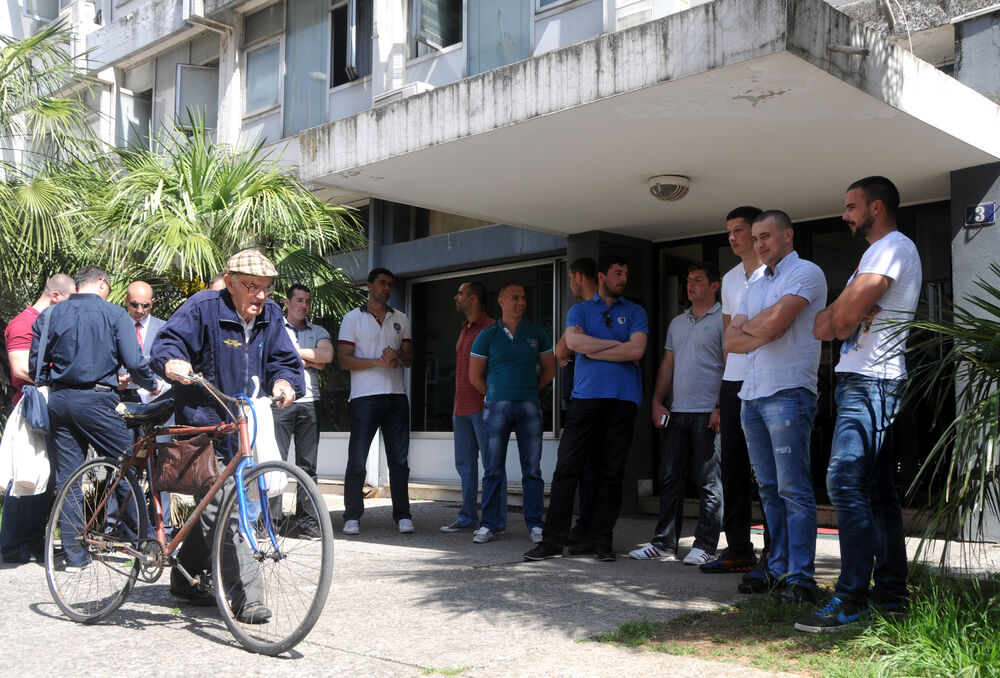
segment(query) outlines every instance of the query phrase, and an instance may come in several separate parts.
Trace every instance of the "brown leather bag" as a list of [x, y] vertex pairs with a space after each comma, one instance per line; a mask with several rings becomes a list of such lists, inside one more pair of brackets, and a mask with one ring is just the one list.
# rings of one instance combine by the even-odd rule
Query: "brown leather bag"
[[220, 471], [210, 434], [203, 433], [186, 439], [157, 444], [154, 465], [155, 487], [157, 491], [166, 491], [187, 494], [200, 494], [208, 491], [220, 474]]

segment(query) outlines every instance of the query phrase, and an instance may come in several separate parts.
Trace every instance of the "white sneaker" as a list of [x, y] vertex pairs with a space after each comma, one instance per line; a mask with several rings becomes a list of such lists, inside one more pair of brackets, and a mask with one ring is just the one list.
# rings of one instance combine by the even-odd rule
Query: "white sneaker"
[[496, 536], [492, 531], [485, 527], [481, 527], [474, 532], [472, 543], [483, 544], [496, 540]]
[[400, 533], [413, 533], [415, 529], [411, 519], [407, 519], [403, 518], [398, 521], [398, 529]]
[[529, 533], [529, 538], [532, 543], [540, 543], [543, 539], [543, 529], [539, 527], [532, 527]]
[[343, 533], [349, 535], [357, 535], [360, 533], [359, 520], [346, 520], [343, 529]]
[[628, 552], [630, 558], [640, 560], [658, 560], [669, 561], [676, 560], [676, 552], [658, 548], [652, 544]]
[[695, 547], [687, 554], [683, 560], [684, 565], [701, 565], [713, 559], [713, 557], [703, 550], [699, 548]]

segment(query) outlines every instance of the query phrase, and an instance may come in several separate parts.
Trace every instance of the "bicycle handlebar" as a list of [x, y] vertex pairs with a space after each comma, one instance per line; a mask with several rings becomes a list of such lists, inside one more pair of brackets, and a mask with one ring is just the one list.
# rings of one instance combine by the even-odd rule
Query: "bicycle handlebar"
[[[169, 371], [168, 375], [199, 384], [219, 399], [234, 405], [239, 405], [239, 399], [226, 395], [201, 375], [193, 373], [186, 375], [177, 372]], [[269, 396], [272, 402], [279, 403], [285, 400], [284, 394], [277, 396]]]

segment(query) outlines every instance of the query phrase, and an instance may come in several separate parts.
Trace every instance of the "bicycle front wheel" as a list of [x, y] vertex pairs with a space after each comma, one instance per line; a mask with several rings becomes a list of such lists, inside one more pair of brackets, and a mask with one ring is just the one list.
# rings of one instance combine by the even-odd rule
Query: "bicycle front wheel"
[[46, 576], [50, 591], [57, 605], [69, 617], [77, 622], [94, 623], [106, 618], [121, 605], [134, 586], [141, 567], [141, 561], [127, 550], [137, 548], [137, 540], [146, 536], [147, 524], [144, 496], [133, 477], [121, 476], [118, 463], [110, 459], [95, 459], [85, 463], [76, 470], [58, 492], [46, 533]]
[[[247, 470], [241, 483], [246, 499], [246, 517], [258, 551], [240, 527], [239, 497], [233, 487], [224, 500], [213, 538], [213, 573], [218, 604], [226, 625], [240, 643], [251, 652], [275, 655], [292, 648], [306, 636], [319, 618], [327, 597], [333, 570], [333, 530], [325, 502], [315, 483], [298, 467], [282, 461], [264, 463]], [[267, 498], [267, 486], [284, 488], [277, 497]]]

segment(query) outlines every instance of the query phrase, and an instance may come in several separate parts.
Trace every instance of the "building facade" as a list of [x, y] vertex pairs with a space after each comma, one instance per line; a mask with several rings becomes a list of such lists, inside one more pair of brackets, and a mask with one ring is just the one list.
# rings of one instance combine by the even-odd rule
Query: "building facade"
[[[449, 423], [459, 318], [450, 299], [464, 279], [483, 280], [493, 296], [502, 282], [520, 282], [529, 294], [529, 316], [558, 337], [572, 297], [565, 283], [568, 260], [620, 251], [632, 264], [627, 296], [648, 309], [652, 331], [643, 370], [650, 391], [668, 323], [683, 308], [686, 265], [698, 259], [716, 261], [723, 270], [735, 264], [724, 237], [724, 215], [737, 204], [784, 209], [796, 220], [796, 249], [826, 271], [832, 299], [844, 287], [864, 245], [851, 240], [839, 219], [845, 186], [864, 175], [883, 174], [897, 182], [905, 203], [899, 226], [917, 243], [924, 264], [924, 297], [932, 306], [967, 295], [1000, 249], [997, 227], [977, 220], [975, 207], [1000, 201], [1000, 70], [995, 46], [1000, 38], [1000, 4], [956, 1], [953, 16], [932, 2], [903, 1], [909, 23], [872, 0], [225, 0], [23, 0], [1, 29], [20, 38], [63, 16], [75, 27], [93, 78], [86, 96], [101, 113], [93, 123], [113, 143], [149, 143], [161, 129], [200, 115], [222, 144], [263, 142], [321, 198], [356, 206], [367, 224], [369, 247], [337, 260], [359, 283], [371, 267], [386, 266], [397, 274], [396, 304], [407, 311], [413, 325], [416, 360], [408, 376], [413, 432], [409, 465], [415, 487], [457, 488]], [[330, 379], [324, 395], [330, 406], [320, 451], [320, 475], [340, 478], [346, 463], [346, 379]], [[625, 498], [629, 510], [652, 491], [658, 445], [646, 402], [639, 410]], [[835, 346], [826, 345], [813, 457], [821, 501], [829, 432], [835, 413], [831, 398]], [[912, 477], [933, 434], [914, 426], [896, 426], [902, 480]], [[558, 382], [545, 395], [544, 475], [551, 478], [563, 411]], [[679, 199], [665, 202], [650, 194], [651, 176], [678, 176], [653, 183], [678, 189]], [[384, 455], [370, 455], [369, 482], [386, 481]], [[917, 422], [920, 412], [908, 412], [903, 422]]]

